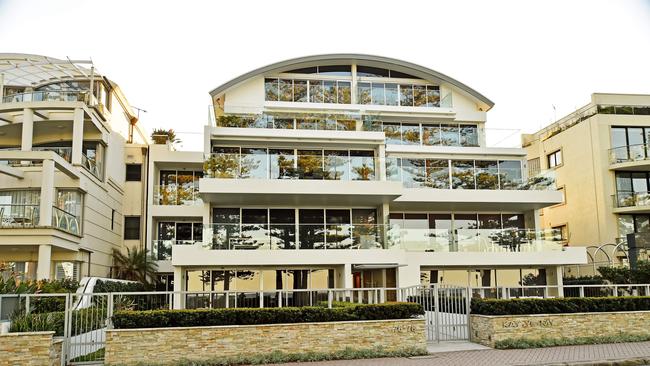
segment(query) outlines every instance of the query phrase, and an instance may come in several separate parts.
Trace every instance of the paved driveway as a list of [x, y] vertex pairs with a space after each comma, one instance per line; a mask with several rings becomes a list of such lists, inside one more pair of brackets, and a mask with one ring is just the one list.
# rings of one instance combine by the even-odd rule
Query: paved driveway
[[650, 342], [630, 343], [558, 347], [520, 350], [496, 350], [492, 349], [433, 353], [428, 356], [413, 358], [394, 358], [316, 362], [282, 364], [289, 366], [401, 366], [476, 366], [499, 365], [540, 365], [573, 362], [599, 361], [632, 358], [650, 358]]

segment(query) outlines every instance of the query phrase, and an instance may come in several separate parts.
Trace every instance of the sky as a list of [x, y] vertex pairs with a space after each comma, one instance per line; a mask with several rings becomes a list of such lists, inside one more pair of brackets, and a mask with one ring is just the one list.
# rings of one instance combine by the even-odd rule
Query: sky
[[327, 53], [366, 53], [396, 58], [425, 66], [463, 82], [495, 102], [495, 107], [488, 114], [487, 132], [506, 137], [534, 131], [588, 103], [593, 92], [650, 94], [650, 0], [588, 1], [471, 1], [467, 0], [421, 1], [340, 0], [314, 1], [168, 1], [122, 0], [100, 1], [74, 0], [0, 0], [0, 52], [41, 54], [57, 58], [92, 59], [98, 71], [118, 83], [132, 105], [147, 111], [140, 114], [142, 125], [147, 132], [154, 128], [174, 128], [183, 140], [180, 149], [202, 150], [201, 134], [208, 117], [209, 91], [223, 83], [253, 69], [290, 58]]

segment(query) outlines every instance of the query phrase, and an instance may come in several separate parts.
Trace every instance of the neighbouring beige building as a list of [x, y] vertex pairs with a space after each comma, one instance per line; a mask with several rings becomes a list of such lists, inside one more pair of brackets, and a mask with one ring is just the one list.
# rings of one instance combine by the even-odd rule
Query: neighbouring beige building
[[650, 232], [650, 144], [650, 95], [616, 94], [594, 93], [591, 97], [590, 103], [537, 132], [522, 137], [522, 145], [527, 150], [529, 175], [548, 169], [554, 172], [557, 188], [563, 192], [563, 203], [542, 208], [540, 218], [542, 227], [561, 229], [570, 246], [592, 247], [588, 250], [591, 261], [616, 264], [626, 262], [625, 235], [631, 233]]
[[117, 84], [97, 72], [91, 61], [61, 60], [35, 54], [0, 54], [0, 263], [9, 264], [15, 271], [24, 273], [26, 277], [42, 279], [67, 277], [78, 279], [84, 276], [110, 276], [114, 249], [122, 250], [125, 244], [141, 246], [140, 229], [143, 214], [144, 170], [148, 143], [137, 124], [137, 118]]

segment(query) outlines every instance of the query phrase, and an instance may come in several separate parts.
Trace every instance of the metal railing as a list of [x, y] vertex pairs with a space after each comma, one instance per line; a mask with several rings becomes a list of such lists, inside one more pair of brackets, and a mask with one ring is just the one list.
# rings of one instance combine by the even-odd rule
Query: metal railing
[[154, 196], [153, 198], [154, 204], [161, 205], [193, 205], [202, 204], [203, 201], [199, 195], [198, 185], [191, 183], [187, 185], [180, 184], [178, 185], [174, 184], [170, 185], [154, 185], [153, 192], [154, 190]]
[[83, 102], [88, 103], [88, 99], [89, 91], [32, 91], [34, 92], [19, 93], [6, 96], [2, 98], [3, 103], [26, 102], [58, 101], [69, 102]]
[[650, 192], [618, 192], [612, 196], [614, 207], [621, 208], [627, 207], [644, 206], [650, 206]]
[[90, 158], [86, 155], [82, 153], [82, 163], [83, 167], [100, 180], [103, 180], [103, 167], [101, 162], [96, 160], [95, 158]]
[[609, 160], [610, 164], [627, 163], [625, 162], [641, 161], [650, 159], [650, 144], [632, 144], [634, 145], [629, 145], [612, 148], [608, 150]]
[[57, 207], [53, 205], [52, 212], [52, 226], [57, 229], [76, 235], [81, 235], [80, 218]]
[[273, 153], [253, 154], [212, 153], [206, 156], [204, 164], [204, 177], [209, 178], [254, 179], [294, 179], [317, 180], [378, 180], [378, 175], [376, 170], [380, 159], [370, 156], [324, 155], [271, 154]]
[[0, 204], [0, 227], [5, 228], [28, 227], [32, 228], [38, 226], [40, 217], [39, 212], [39, 204]]
[[63, 158], [65, 160], [69, 162], [71, 162], [72, 156], [72, 148], [70, 147], [32, 147], [32, 151], [52, 151]]
[[346, 249], [402, 249], [412, 251], [439, 252], [533, 252], [556, 251], [563, 249], [564, 239], [559, 229], [551, 229], [538, 231], [530, 229], [447, 229], [409, 228], [393, 224], [248, 224], [214, 223], [204, 227], [202, 240], [195, 243], [207, 249], [220, 250], [241, 250]]

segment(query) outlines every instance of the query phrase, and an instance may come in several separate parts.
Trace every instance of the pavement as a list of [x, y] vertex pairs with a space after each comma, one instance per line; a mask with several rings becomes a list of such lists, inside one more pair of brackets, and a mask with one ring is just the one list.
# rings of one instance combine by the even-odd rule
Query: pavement
[[650, 365], [650, 342], [643, 342], [556, 347], [515, 350], [497, 350], [485, 347], [468, 342], [447, 342], [439, 344], [430, 344], [428, 348], [430, 355], [407, 358], [390, 358], [317, 362], [281, 364], [288, 366], [428, 366], [465, 366], [518, 365], [578, 365], [582, 366], [593, 365]]

